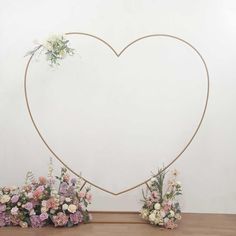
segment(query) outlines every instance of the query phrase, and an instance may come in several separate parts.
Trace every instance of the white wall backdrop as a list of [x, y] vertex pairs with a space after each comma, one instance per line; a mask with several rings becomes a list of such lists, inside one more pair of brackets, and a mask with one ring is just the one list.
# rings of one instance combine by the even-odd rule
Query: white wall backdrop
[[[184, 39], [191, 43], [201, 52], [207, 63], [210, 74], [211, 84], [209, 105], [205, 119], [199, 132], [191, 145], [173, 167], [180, 171], [180, 179], [183, 184], [184, 194], [181, 201], [184, 212], [194, 212], [236, 213], [236, 191], [235, 187], [236, 148], [234, 142], [236, 135], [236, 113], [234, 108], [236, 100], [235, 90], [236, 82], [235, 78], [236, 68], [234, 64], [236, 53], [236, 3], [232, 1], [153, 1], [149, 0], [89, 1], [72, 0], [68, 1], [43, 0], [39, 2], [26, 0], [16, 1], [8, 1], [0, 0], [0, 156], [0, 185], [21, 184], [27, 171], [32, 170], [37, 175], [46, 174], [50, 154], [38, 136], [33, 127], [26, 109], [23, 90], [23, 79], [25, 66], [27, 59], [22, 56], [34, 46], [32, 41], [46, 39], [50, 34], [74, 31], [91, 33], [100, 37], [107, 41], [118, 51], [135, 39], [145, 35], [157, 33], [174, 35]], [[191, 91], [191, 96], [184, 94], [175, 102], [174, 109], [180, 108], [178, 102], [189, 101], [185, 104], [182, 115], [173, 120], [174, 108], [169, 118], [158, 116], [158, 111], [154, 114], [160, 119], [156, 128], [161, 136], [154, 136], [151, 130], [147, 135], [162, 141], [163, 150], [157, 149], [153, 140], [141, 150], [144, 154], [152, 147], [143, 163], [141, 154], [138, 158], [128, 142], [123, 144], [124, 153], [112, 152], [109, 165], [113, 167], [106, 171], [105, 159], [92, 159], [100, 150], [98, 146], [103, 145], [105, 140], [102, 136], [99, 145], [94, 140], [88, 139], [91, 148], [83, 146], [77, 150], [77, 143], [72, 140], [84, 140], [73, 130], [73, 126], [63, 127], [64, 121], [68, 124], [71, 117], [59, 113], [61, 109], [53, 111], [60, 115], [61, 119], [54, 121], [47, 111], [55, 101], [60, 101], [62, 107], [68, 108], [71, 99], [79, 99], [81, 93], [74, 92], [75, 96], [69, 97], [75, 85], [67, 86], [67, 101], [59, 96], [67, 84], [63, 82], [52, 84], [46, 81], [62, 81], [71, 69], [69, 65], [74, 65], [70, 58], [59, 71], [41, 71], [46, 66], [41, 62], [33, 64], [30, 84], [32, 104], [36, 107], [34, 111], [44, 133], [65, 160], [83, 174], [116, 192], [141, 180], [162, 163], [168, 161], [190, 134], [184, 130], [185, 124], [191, 132], [196, 125], [196, 114], [199, 116], [203, 101], [205, 88], [203, 67], [190, 51], [178, 51], [177, 47], [173, 49], [175, 55], [185, 55], [181, 60], [184, 66], [180, 72], [181, 65], [177, 64], [179, 70], [171, 68], [167, 77], [174, 71], [184, 82], [191, 76], [191, 83], [182, 83], [182, 91]], [[107, 78], [114, 77], [116, 82], [119, 78], [126, 78], [125, 82], [132, 87], [132, 77], [145, 76], [145, 70], [132, 74], [125, 75], [117, 71], [128, 71], [122, 67], [133, 60], [128, 70], [146, 64], [141, 61], [133, 61], [138, 55], [131, 52], [131, 56], [114, 68], [113, 59], [108, 55], [100, 61], [98, 58], [101, 54], [98, 47], [98, 55], [93, 62], [94, 75], [91, 71], [90, 78], [95, 78], [97, 74], [107, 83]], [[93, 189], [94, 200], [91, 210], [106, 210], [133, 211], [140, 209], [141, 187], [117, 198]], [[112, 131], [109, 145], [115, 149], [117, 140], [112, 133], [129, 128], [131, 123], [122, 123], [118, 127], [111, 122], [107, 127]], [[173, 139], [160, 139], [165, 134], [171, 135], [171, 125], [175, 120], [184, 131], [182, 136], [174, 129]], [[138, 53], [144, 57], [147, 51], [153, 52], [154, 47], [163, 58], [166, 52], [159, 49], [167, 45], [161, 44], [156, 48], [152, 45], [144, 49], [140, 48]], [[82, 71], [77, 67], [78, 71], [71, 73], [69, 77], [73, 79], [85, 74], [89, 71]], [[87, 59], [82, 52], [87, 50], [84, 42], [79, 59], [82, 65]], [[162, 60], [154, 55], [150, 56], [148, 65]], [[161, 78], [166, 70], [160, 63], [157, 77]], [[105, 61], [110, 69], [105, 72], [100, 68], [104, 65], [95, 62]], [[84, 125], [76, 127], [85, 133], [87, 117], [83, 117]], [[122, 182], [118, 183], [119, 175], [118, 171], [122, 171], [122, 164], [128, 168], [123, 169]], [[71, 130], [65, 144], [61, 135]], [[129, 169], [134, 161], [135, 171], [129, 176]], [[50, 98], [52, 86], [59, 93]], [[66, 129], [61, 133], [54, 133], [58, 126]], [[161, 111], [161, 97], [156, 96], [156, 100]], [[121, 105], [123, 113], [126, 101], [117, 100]], [[135, 147], [144, 140], [136, 140], [131, 144]], [[177, 96], [176, 84], [170, 93]], [[92, 104], [87, 102], [80, 109], [84, 109]], [[45, 93], [48, 99], [44, 104], [42, 99]], [[59, 170], [60, 164], [55, 160], [56, 169]], [[128, 101], [134, 102], [141, 98], [137, 97]], [[156, 151], [158, 156], [164, 157], [155, 160]], [[115, 112], [110, 120], [117, 117]], [[162, 126], [164, 119], [168, 125]], [[78, 155], [87, 157], [77, 159]], [[121, 131], [119, 142], [123, 138]], [[94, 48], [88, 43], [87, 48]], [[123, 183], [127, 175], [127, 183]], [[201, 78], [201, 84], [196, 78]], [[132, 132], [138, 129], [134, 126]], [[108, 98], [99, 96], [104, 100]], [[141, 85], [135, 89], [141, 89]], [[47, 119], [41, 119], [47, 115]]]

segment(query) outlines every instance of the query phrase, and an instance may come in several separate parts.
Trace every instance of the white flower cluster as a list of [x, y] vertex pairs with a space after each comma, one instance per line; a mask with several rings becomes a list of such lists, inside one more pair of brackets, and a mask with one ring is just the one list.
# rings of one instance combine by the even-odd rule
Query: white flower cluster
[[177, 227], [176, 221], [182, 220], [181, 219], [179, 203], [175, 200], [177, 196], [182, 194], [181, 183], [178, 181], [176, 181], [177, 171], [172, 172], [172, 176], [168, 182], [167, 186], [168, 187], [164, 188], [164, 181], [166, 173], [161, 171], [160, 174], [152, 178], [150, 182], [149, 189], [151, 191], [149, 195], [144, 197], [144, 204], [141, 210], [141, 217], [145, 220], [147, 220], [150, 224], [171, 229], [173, 229]]

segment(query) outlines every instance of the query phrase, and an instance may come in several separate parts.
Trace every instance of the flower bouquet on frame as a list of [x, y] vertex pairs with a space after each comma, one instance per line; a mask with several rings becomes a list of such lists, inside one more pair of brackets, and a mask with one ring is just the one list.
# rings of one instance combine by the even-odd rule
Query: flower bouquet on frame
[[83, 223], [87, 223], [91, 218], [87, 208], [91, 201], [90, 189], [86, 187], [84, 191], [81, 190], [81, 181], [70, 177], [66, 169], [62, 167], [60, 176], [52, 177], [52, 166], [50, 169], [48, 177], [39, 177], [37, 181], [31, 172], [28, 172], [24, 186], [20, 187], [6, 187], [0, 188], [0, 227], [7, 226], [36, 227], [40, 227], [48, 225], [61, 226], [69, 227]]
[[142, 200], [144, 204], [141, 210], [141, 217], [148, 222], [153, 225], [158, 226], [169, 229], [173, 229], [177, 227], [177, 221], [181, 220], [181, 214], [180, 205], [177, 200], [177, 196], [182, 194], [182, 190], [180, 182], [176, 180], [177, 176], [177, 170], [172, 171], [171, 175], [167, 183], [165, 183], [165, 179], [167, 172], [159, 170], [158, 174], [154, 176], [147, 185], [148, 187], [145, 194], [143, 190], [143, 200]]

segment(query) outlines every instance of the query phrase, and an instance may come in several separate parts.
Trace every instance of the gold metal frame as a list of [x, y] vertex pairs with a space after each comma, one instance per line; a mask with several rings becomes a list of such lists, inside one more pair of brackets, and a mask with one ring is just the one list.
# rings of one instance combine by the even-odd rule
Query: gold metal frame
[[[126, 46], [119, 52], [118, 52], [108, 43], [102, 39], [94, 35], [80, 32], [70, 32], [65, 35], [82, 35], [86, 36], [91, 37], [98, 40], [108, 46], [113, 52], [115, 56], [120, 57], [125, 51], [127, 49], [131, 46], [137, 42], [147, 38], [158, 37], [162, 37], [171, 38], [183, 43], [193, 49], [193, 50], [200, 58], [204, 66], [206, 74], [207, 86], [206, 97], [204, 106], [202, 114], [199, 122], [192, 136], [188, 142], [178, 155], [167, 165], [161, 170], [164, 171], [172, 165], [184, 152], [189, 146], [195, 137], [200, 128], [205, 115], [208, 103], [209, 97], [209, 92], [210, 84], [208, 68], [206, 63], [199, 51], [192, 45], [188, 42], [178, 37], [172, 35], [164, 34], [153, 34], [144, 36], [137, 39], [133, 41]], [[26, 66], [24, 76], [24, 92], [27, 109], [34, 127], [38, 134], [41, 139], [47, 148], [59, 162], [65, 166], [69, 170], [78, 177], [82, 178], [84, 181], [83, 187], [85, 184], [89, 184], [103, 191], [112, 195], [117, 196], [132, 190], [148, 183], [151, 178], [149, 178], [142, 182], [130, 188], [128, 188], [116, 193], [103, 188], [83, 177], [78, 174], [69, 167], [55, 152], [49, 145], [41, 133], [34, 119], [30, 108], [27, 90], [27, 76], [30, 64], [34, 54], [29, 57], [29, 59]], [[157, 175], [161, 173], [159, 172]]]

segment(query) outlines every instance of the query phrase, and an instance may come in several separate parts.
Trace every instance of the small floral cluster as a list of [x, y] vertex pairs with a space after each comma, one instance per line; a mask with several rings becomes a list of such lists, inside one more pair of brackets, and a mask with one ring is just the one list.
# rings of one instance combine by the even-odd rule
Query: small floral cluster
[[169, 229], [173, 229], [177, 227], [177, 221], [181, 220], [181, 212], [179, 203], [176, 199], [177, 196], [182, 194], [181, 182], [176, 181], [177, 174], [176, 170], [172, 171], [172, 174], [167, 184], [166, 188], [164, 188], [164, 183], [166, 172], [160, 170], [158, 174], [152, 178], [148, 185], [149, 186], [146, 195], [143, 191], [143, 200], [144, 204], [141, 210], [141, 217], [146, 220], [151, 224]]
[[28, 172], [24, 186], [19, 188], [15, 187], [6, 187], [0, 188], [0, 227], [12, 225], [14, 226], [29, 227], [40, 227], [51, 224], [55, 226], [65, 226], [70, 227], [81, 223], [85, 223], [89, 221], [91, 217], [87, 210], [87, 206], [91, 203], [91, 198], [90, 189], [88, 188], [81, 192], [81, 185], [79, 180], [70, 177], [66, 169], [62, 167], [61, 175], [58, 177], [54, 177], [50, 174], [48, 178], [44, 177], [40, 177], [36, 181], [32, 173], [33, 172]]
[[68, 46], [69, 40], [65, 39], [66, 38], [62, 35], [53, 35], [51, 37], [41, 44], [40, 44], [33, 50], [27, 53], [26, 56], [29, 55], [33, 55], [37, 50], [41, 48], [45, 53], [46, 57], [46, 60], [49, 61], [49, 62], [51, 66], [58, 65], [59, 65], [59, 61], [63, 59], [68, 55], [72, 56], [74, 53], [74, 49], [73, 49]]

